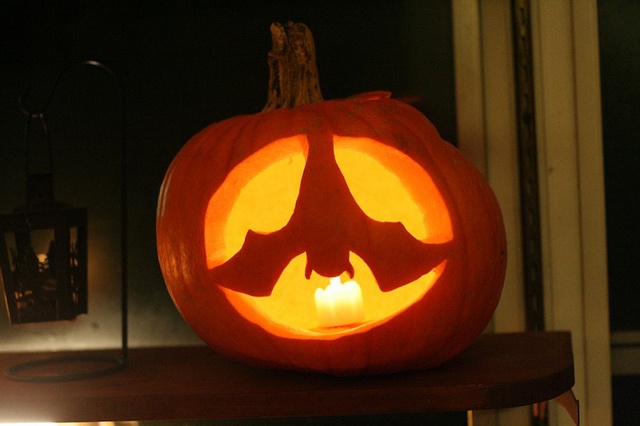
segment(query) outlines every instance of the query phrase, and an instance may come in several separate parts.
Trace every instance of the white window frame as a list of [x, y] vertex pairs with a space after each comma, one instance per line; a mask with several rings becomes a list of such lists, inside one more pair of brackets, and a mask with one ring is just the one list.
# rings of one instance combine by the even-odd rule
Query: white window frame
[[[531, 10], [540, 197], [540, 208], [546, 327], [550, 330], [570, 330], [572, 334], [576, 382], [574, 391], [580, 401], [581, 425], [608, 425], [612, 423], [611, 404], [611, 361], [608, 304], [604, 191], [597, 14], [597, 0], [531, 0]], [[485, 174], [501, 203], [509, 242], [509, 264], [502, 299], [492, 322], [493, 332], [524, 331], [524, 296], [522, 280], [518, 163], [511, 10], [509, 0], [452, 0], [456, 85], [456, 100], [459, 147]], [[522, 408], [479, 413], [470, 416], [474, 424], [524, 424], [530, 410]], [[569, 425], [573, 421], [553, 403], [549, 412], [552, 424]]]

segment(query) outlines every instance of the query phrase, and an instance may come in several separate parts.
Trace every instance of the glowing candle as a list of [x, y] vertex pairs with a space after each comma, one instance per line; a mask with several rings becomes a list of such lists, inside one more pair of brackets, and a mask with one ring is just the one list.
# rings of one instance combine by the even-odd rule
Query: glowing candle
[[317, 288], [315, 292], [315, 302], [319, 323], [321, 327], [332, 327], [348, 325], [360, 323], [364, 320], [364, 314], [362, 297], [362, 293], [359, 285], [353, 280], [341, 283], [339, 277], [330, 278], [330, 282], [326, 289]]

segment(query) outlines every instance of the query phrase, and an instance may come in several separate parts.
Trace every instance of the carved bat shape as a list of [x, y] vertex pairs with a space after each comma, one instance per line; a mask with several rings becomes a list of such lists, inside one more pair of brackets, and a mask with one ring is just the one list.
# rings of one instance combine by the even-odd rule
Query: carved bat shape
[[210, 276], [213, 281], [229, 289], [253, 296], [266, 296], [270, 295], [282, 272], [293, 258], [306, 251], [307, 260], [305, 275], [308, 280], [313, 271], [324, 277], [340, 276], [345, 271], [353, 279], [355, 272], [349, 260], [349, 253], [353, 252], [362, 258], [370, 268], [381, 291], [390, 291], [414, 281], [434, 268], [450, 255], [450, 243], [434, 244], [424, 243], [414, 238], [400, 222], [380, 222], [372, 219], [365, 214], [354, 199], [335, 159], [332, 135], [324, 130], [309, 134], [309, 152], [301, 180], [299, 193], [292, 216], [284, 227], [267, 235], [248, 230], [242, 248], [234, 256], [224, 263], [211, 269]]

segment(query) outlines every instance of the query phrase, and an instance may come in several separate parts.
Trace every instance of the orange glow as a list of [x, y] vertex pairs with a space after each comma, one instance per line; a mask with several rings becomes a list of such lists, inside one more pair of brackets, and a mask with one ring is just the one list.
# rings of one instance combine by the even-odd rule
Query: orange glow
[[[282, 275], [271, 296], [265, 297], [255, 297], [222, 288], [232, 306], [246, 318], [264, 328], [271, 334], [283, 337], [291, 337], [292, 332], [300, 337], [308, 338], [319, 337], [324, 338], [328, 336], [337, 337], [346, 333], [365, 331], [387, 320], [415, 303], [431, 288], [444, 269], [446, 261], [416, 281], [392, 291], [385, 293], [379, 290], [369, 268], [358, 256], [352, 253], [350, 259], [356, 272], [356, 278], [362, 290], [365, 318], [363, 323], [353, 326], [325, 328], [319, 327], [314, 300], [315, 288], [325, 288], [329, 282], [329, 278], [313, 274], [310, 280], [304, 279], [304, 270], [306, 259], [304, 254], [293, 259]], [[349, 279], [345, 275], [341, 280], [345, 281]]]
[[[265, 233], [273, 232], [285, 226], [293, 213], [306, 160], [307, 142], [304, 134], [276, 141], [248, 158], [232, 170], [225, 181], [210, 200], [205, 217], [205, 247], [208, 267], [212, 268], [225, 262], [241, 249], [247, 230]], [[424, 242], [437, 243], [450, 241], [453, 237], [448, 211], [440, 194], [428, 173], [408, 156], [388, 146], [367, 138], [336, 137], [334, 139], [334, 151], [337, 163], [357, 204], [372, 219], [385, 222], [401, 222], [413, 237]], [[431, 271], [412, 283], [388, 292], [381, 292], [370, 269], [364, 261], [354, 253], [349, 254], [355, 273], [354, 279], [361, 285], [365, 315], [364, 323], [356, 326], [323, 328], [319, 327], [314, 300], [315, 289], [326, 287], [330, 279], [313, 273], [309, 280], [305, 279], [306, 254], [302, 253], [290, 261], [269, 297], [254, 297], [221, 287], [233, 307], [246, 318], [264, 328], [274, 335], [305, 338], [319, 338], [336, 337], [348, 333], [364, 331], [392, 317], [421, 299], [437, 280], [447, 264], [445, 260]], [[342, 281], [349, 279], [345, 274]]]
[[247, 230], [251, 229], [257, 232], [272, 232], [284, 226], [292, 215], [297, 197], [300, 180], [304, 169], [307, 147], [306, 136], [301, 135], [274, 142], [248, 158], [231, 171], [224, 182], [209, 201], [205, 217], [205, 246], [208, 269], [229, 260], [241, 247]]

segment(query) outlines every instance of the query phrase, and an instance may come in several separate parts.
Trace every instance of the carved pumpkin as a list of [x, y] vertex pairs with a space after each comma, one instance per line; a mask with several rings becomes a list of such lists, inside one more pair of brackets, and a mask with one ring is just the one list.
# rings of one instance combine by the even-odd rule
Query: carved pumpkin
[[[168, 168], [160, 193], [157, 218], [157, 241], [160, 265], [169, 291], [183, 317], [206, 343], [223, 354], [265, 366], [346, 374], [376, 373], [431, 367], [444, 363], [465, 349], [486, 326], [499, 300], [506, 266], [506, 241], [500, 210], [494, 195], [478, 171], [454, 147], [441, 139], [433, 125], [412, 107], [379, 91], [344, 100], [321, 101], [317, 87], [310, 34], [304, 25], [273, 26], [274, 42], [270, 103], [292, 108], [270, 107], [258, 114], [234, 117], [212, 125], [195, 135], [181, 150]], [[312, 76], [303, 102], [292, 101], [287, 88], [300, 83], [296, 75]], [[302, 46], [308, 55], [302, 65], [282, 64], [295, 56], [291, 46]]]

